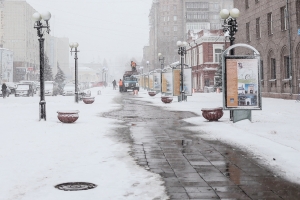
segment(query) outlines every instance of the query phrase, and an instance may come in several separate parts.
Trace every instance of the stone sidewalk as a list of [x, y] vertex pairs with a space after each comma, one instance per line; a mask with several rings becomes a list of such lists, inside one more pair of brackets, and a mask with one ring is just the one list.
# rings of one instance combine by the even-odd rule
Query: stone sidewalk
[[243, 200], [250, 199], [266, 199], [275, 200], [277, 199], [300, 200], [300, 186], [289, 182], [280, 177], [257, 162], [257, 158], [244, 152], [240, 149], [229, 146], [218, 141], [206, 141], [201, 139], [201, 133], [196, 133], [184, 130], [184, 126], [192, 126], [186, 123], [181, 119], [195, 116], [192, 113], [164, 111], [157, 107], [149, 106], [142, 102], [138, 101], [126, 100], [122, 110], [109, 113], [106, 117], [111, 117], [120, 119], [126, 122], [130, 127], [130, 135], [132, 139], [132, 155], [136, 160], [138, 164], [155, 173], [159, 174], [163, 177], [167, 191], [171, 199], [178, 199], [182, 200], [189, 199], [239, 199]]

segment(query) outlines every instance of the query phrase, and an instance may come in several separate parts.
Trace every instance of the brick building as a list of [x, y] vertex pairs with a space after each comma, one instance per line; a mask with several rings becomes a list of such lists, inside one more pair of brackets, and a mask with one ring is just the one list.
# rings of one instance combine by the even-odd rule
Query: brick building
[[[253, 1], [245, 0], [234, 0], [234, 6], [240, 10], [240, 16], [237, 20], [239, 26], [239, 30], [236, 35], [236, 43], [246, 43], [254, 47], [260, 52], [261, 58], [261, 84], [262, 94], [264, 97], [283, 98], [296, 98], [296, 94], [299, 93], [300, 75], [300, 37], [298, 32], [300, 27], [300, 0], [257, 0]], [[246, 50], [238, 49], [235, 54], [247, 54]]]
[[221, 54], [223, 50], [229, 46], [229, 40], [226, 41], [224, 34], [222, 30], [203, 30], [194, 35], [190, 35], [187, 41], [188, 43], [186, 58], [185, 63], [192, 67], [192, 85], [195, 91], [201, 92], [205, 91], [205, 88], [213, 87], [215, 83], [217, 77], [216, 77], [215, 73], [220, 65]]

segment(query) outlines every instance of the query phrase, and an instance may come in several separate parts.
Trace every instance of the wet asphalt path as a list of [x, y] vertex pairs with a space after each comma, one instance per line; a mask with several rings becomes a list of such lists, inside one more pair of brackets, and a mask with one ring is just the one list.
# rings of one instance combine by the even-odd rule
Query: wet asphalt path
[[116, 130], [116, 138], [122, 142], [128, 142], [132, 145], [131, 154], [135, 159], [138, 164], [155, 173], [160, 174], [165, 182], [166, 189], [171, 199], [239, 199], [244, 200], [249, 199], [278, 200], [276, 199], [300, 200], [300, 186], [286, 181], [267, 169], [257, 163], [254, 156], [246, 153], [239, 149], [224, 144], [218, 141], [207, 141], [195, 136], [196, 133], [182, 129], [186, 126], [191, 126], [191, 124], [185, 123], [182, 119], [196, 116], [192, 113], [188, 112], [179, 112], [163, 111], [158, 107], [150, 106], [136, 98], [132, 101], [133, 96], [129, 93], [124, 93], [121, 98], [115, 100], [124, 106], [121, 110], [103, 114], [103, 116], [122, 120], [129, 128]]

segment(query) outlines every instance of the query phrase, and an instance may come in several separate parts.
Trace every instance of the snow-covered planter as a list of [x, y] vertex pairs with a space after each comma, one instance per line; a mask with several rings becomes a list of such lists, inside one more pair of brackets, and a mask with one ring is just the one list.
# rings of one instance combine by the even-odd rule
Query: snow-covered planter
[[83, 97], [82, 99], [85, 104], [91, 104], [95, 101], [95, 97]]
[[58, 115], [59, 116], [57, 116], [59, 120], [63, 123], [72, 123], [76, 121], [79, 117], [79, 111], [77, 110], [66, 110], [62, 111], [57, 111]]
[[217, 107], [219, 108], [205, 108], [201, 109], [202, 113], [202, 116], [209, 121], [218, 121], [223, 115], [223, 108], [221, 107]]
[[149, 96], [155, 96], [156, 94], [156, 92], [154, 91], [150, 91], [148, 92]]
[[171, 97], [161, 97], [161, 101], [164, 103], [171, 103], [173, 100], [173, 98]]

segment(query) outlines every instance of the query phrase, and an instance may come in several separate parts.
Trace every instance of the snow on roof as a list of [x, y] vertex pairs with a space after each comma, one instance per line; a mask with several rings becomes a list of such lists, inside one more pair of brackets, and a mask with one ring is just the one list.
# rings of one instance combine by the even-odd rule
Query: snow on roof
[[205, 67], [204, 69], [203, 67], [203, 71], [217, 71], [217, 68]]

